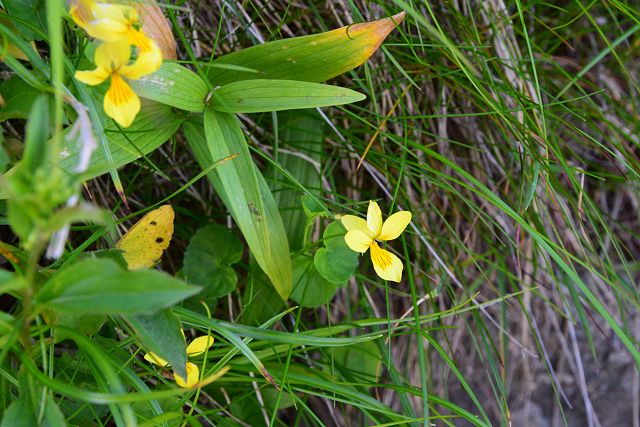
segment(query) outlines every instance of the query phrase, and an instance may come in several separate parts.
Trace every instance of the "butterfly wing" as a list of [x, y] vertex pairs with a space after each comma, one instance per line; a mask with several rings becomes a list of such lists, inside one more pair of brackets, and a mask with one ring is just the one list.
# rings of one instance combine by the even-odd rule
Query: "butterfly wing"
[[174, 211], [170, 205], [165, 205], [148, 213], [129, 229], [125, 235], [116, 243], [116, 248], [123, 250], [123, 256], [127, 263], [130, 270], [144, 269], [153, 267], [160, 258], [165, 249], [169, 246], [174, 230]]

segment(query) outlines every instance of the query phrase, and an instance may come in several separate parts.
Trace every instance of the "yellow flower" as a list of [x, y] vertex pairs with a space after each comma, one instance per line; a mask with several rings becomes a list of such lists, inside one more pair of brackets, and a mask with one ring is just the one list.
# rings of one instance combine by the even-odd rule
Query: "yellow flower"
[[[173, 374], [177, 385], [183, 388], [192, 388], [198, 383], [200, 375], [199, 369], [197, 365], [191, 362], [186, 362], [186, 368], [187, 378], [185, 379], [175, 373]], [[187, 356], [197, 356], [202, 354], [213, 345], [214, 341], [213, 337], [209, 336], [202, 336], [195, 339], [187, 346], [186, 350]], [[170, 366], [168, 362], [153, 353], [146, 353], [144, 359], [151, 363], [164, 367]]]
[[140, 99], [123, 78], [135, 80], [145, 75], [155, 72], [161, 65], [161, 54], [157, 46], [148, 52], [141, 53], [133, 64], [129, 64], [131, 51], [127, 40], [101, 44], [96, 48], [95, 57], [96, 69], [91, 71], [77, 71], [75, 75], [76, 79], [89, 85], [98, 85], [111, 77], [111, 84], [105, 95], [103, 106], [106, 114], [123, 127], [128, 127], [133, 121], [140, 109]]
[[106, 42], [117, 42], [125, 39], [130, 45], [137, 46], [142, 53], [152, 50], [155, 44], [150, 38], [146, 36], [142, 30], [137, 11], [132, 7], [124, 5], [112, 4], [96, 2], [92, 0], [74, 0], [70, 8], [70, 13], [75, 22], [87, 32], [91, 36], [99, 40]]
[[363, 253], [370, 249], [371, 258], [375, 271], [382, 279], [396, 282], [400, 282], [403, 269], [403, 263], [396, 255], [378, 246], [377, 241], [386, 241], [396, 239], [404, 230], [411, 220], [412, 214], [407, 211], [401, 211], [391, 215], [383, 224], [381, 210], [376, 202], [370, 201], [366, 220], [352, 215], [345, 215], [340, 218], [348, 232], [345, 236], [345, 241], [352, 250]]

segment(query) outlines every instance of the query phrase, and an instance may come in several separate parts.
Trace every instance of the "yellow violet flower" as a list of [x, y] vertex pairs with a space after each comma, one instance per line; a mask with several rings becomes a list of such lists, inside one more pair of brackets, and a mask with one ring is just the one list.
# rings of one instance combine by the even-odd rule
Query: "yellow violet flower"
[[134, 64], [129, 64], [131, 50], [126, 39], [117, 42], [103, 43], [96, 48], [95, 57], [96, 69], [91, 71], [77, 71], [75, 75], [76, 79], [89, 85], [98, 85], [111, 77], [110, 86], [105, 95], [103, 106], [107, 115], [112, 118], [119, 124], [124, 127], [130, 126], [140, 109], [140, 99], [124, 78], [135, 80], [145, 75], [155, 72], [161, 64], [161, 55], [157, 46], [150, 51], [140, 54]]
[[106, 42], [114, 42], [125, 40], [131, 45], [137, 46], [142, 53], [152, 50], [155, 43], [148, 37], [144, 33], [141, 29], [141, 23], [137, 11], [132, 7], [124, 5], [96, 2], [92, 0], [74, 0], [70, 8], [70, 14], [76, 23], [81, 27], [91, 36], [99, 40]]
[[369, 249], [374, 268], [379, 277], [389, 281], [400, 282], [403, 269], [403, 263], [396, 255], [378, 246], [377, 241], [387, 241], [395, 239], [402, 233], [411, 220], [412, 214], [407, 211], [401, 211], [392, 215], [383, 223], [381, 210], [375, 201], [370, 201], [366, 220], [352, 215], [343, 215], [340, 220], [347, 230], [344, 240], [353, 251], [364, 253]]
[[[183, 388], [192, 388], [198, 383], [200, 375], [199, 369], [197, 365], [191, 362], [186, 362], [186, 368], [187, 378], [185, 379], [174, 372], [174, 378], [177, 385]], [[212, 346], [214, 342], [214, 338], [210, 336], [201, 336], [190, 342], [186, 349], [187, 356], [197, 356], [203, 354], [206, 350]], [[144, 359], [151, 363], [164, 367], [170, 366], [168, 362], [153, 353], [146, 353]]]

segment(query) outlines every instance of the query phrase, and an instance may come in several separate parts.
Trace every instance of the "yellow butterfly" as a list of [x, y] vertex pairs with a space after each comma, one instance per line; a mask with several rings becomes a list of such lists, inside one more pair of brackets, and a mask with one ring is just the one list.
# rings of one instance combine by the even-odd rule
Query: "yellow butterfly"
[[129, 229], [125, 235], [116, 243], [116, 248], [123, 250], [123, 256], [127, 263], [130, 270], [144, 269], [153, 267], [160, 258], [164, 250], [169, 246], [174, 230], [174, 211], [170, 205], [164, 205], [148, 213]]

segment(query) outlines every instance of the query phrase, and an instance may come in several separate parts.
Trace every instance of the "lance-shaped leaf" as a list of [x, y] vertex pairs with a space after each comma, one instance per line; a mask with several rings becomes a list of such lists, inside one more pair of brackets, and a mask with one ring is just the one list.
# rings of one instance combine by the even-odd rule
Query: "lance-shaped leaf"
[[[170, 106], [148, 101], [144, 101], [140, 112], [133, 123], [129, 128], [120, 130], [112, 128], [110, 124], [104, 131], [109, 145], [113, 163], [109, 162], [102, 150], [96, 150], [92, 156], [89, 168], [85, 175], [87, 179], [97, 176], [130, 163], [154, 150], [168, 140], [177, 130], [181, 121], [180, 117], [175, 114]], [[62, 168], [71, 173], [77, 165], [80, 152], [80, 144], [75, 140], [65, 138], [62, 146], [60, 164]]]
[[208, 175], [209, 179], [228, 209], [243, 234], [252, 253], [258, 263], [282, 298], [286, 300], [291, 292], [291, 263], [287, 238], [277, 206], [264, 178], [257, 169], [252, 159], [238, 119], [232, 115], [206, 108], [204, 118], [204, 133], [201, 125], [186, 121], [184, 128], [188, 142], [200, 166], [207, 169], [213, 161], [234, 155], [238, 156], [224, 163]]
[[378, 48], [387, 36], [406, 16], [403, 12], [391, 17], [371, 22], [355, 24], [324, 33], [269, 42], [225, 55], [213, 62], [217, 65], [231, 65], [251, 70], [216, 68], [211, 74], [211, 81], [216, 85], [224, 85], [235, 81], [253, 79], [291, 79], [312, 82], [322, 82], [353, 69], [364, 63]]
[[139, 96], [184, 110], [192, 112], [203, 112], [205, 105], [205, 100], [208, 93], [208, 89], [205, 83], [197, 74], [180, 64], [168, 62], [163, 62], [161, 68], [152, 74], [130, 82], [134, 90]]
[[366, 96], [352, 90], [336, 86], [290, 80], [269, 80], [257, 79], [234, 82], [214, 90], [212, 107], [216, 110], [231, 113], [251, 113], [286, 110], [314, 108], [346, 104], [363, 100]]

